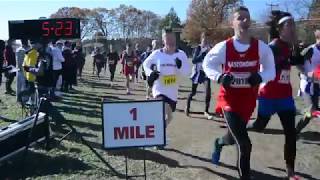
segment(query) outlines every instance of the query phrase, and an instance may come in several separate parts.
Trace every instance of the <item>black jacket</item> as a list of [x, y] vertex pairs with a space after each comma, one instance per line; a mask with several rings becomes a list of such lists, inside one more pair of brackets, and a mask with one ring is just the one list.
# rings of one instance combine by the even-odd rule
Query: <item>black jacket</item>
[[42, 75], [38, 76], [37, 75], [36, 81], [37, 81], [39, 85], [47, 87], [52, 87], [54, 83], [53, 79], [52, 56], [50, 54], [46, 53], [40, 53], [39, 58], [40, 60], [41, 58], [43, 62], [41, 63], [44, 63], [44, 70]]

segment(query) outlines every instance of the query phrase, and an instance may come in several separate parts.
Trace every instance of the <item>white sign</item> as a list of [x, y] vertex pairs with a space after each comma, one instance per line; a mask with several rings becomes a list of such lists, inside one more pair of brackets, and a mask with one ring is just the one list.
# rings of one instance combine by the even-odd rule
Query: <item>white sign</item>
[[117, 148], [132, 147], [141, 147], [150, 146], [165, 145], [165, 131], [164, 108], [164, 102], [159, 100], [154, 100], [150, 101], [141, 101], [119, 102], [103, 102], [103, 147], [107, 149]]

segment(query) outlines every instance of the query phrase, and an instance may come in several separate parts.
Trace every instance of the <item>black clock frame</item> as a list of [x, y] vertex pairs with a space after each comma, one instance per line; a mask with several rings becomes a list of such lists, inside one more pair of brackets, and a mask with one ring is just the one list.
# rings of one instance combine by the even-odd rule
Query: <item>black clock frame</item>
[[[8, 22], [9, 32], [9, 38], [12, 39], [80, 39], [80, 19], [74, 18], [57, 18], [55, 19], [48, 19], [26, 20], [22, 20], [10, 21]], [[62, 27], [65, 26], [65, 28]]]

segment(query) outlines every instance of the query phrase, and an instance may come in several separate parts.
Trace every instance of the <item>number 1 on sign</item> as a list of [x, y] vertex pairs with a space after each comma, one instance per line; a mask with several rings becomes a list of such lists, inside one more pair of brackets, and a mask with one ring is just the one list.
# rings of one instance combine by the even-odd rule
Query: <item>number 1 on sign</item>
[[137, 108], [133, 108], [129, 111], [130, 113], [131, 115], [132, 113], [133, 119], [133, 120], [137, 120]]

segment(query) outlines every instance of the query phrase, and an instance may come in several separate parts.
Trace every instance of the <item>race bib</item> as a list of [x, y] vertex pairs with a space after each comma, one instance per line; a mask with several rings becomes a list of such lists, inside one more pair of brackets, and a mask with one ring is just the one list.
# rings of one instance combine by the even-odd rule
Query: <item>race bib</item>
[[284, 84], [289, 84], [290, 82], [290, 71], [288, 70], [282, 70], [280, 76], [280, 77], [278, 81], [279, 83]]
[[112, 65], [116, 64], [115, 63], [115, 61], [113, 60], [109, 60], [109, 64]]
[[249, 83], [248, 84], [248, 79], [251, 73], [247, 72], [232, 72], [234, 73], [230, 73], [233, 75], [234, 79], [230, 86], [230, 87], [237, 88], [249, 88], [251, 87]]
[[131, 61], [127, 62], [127, 65], [130, 67], [134, 66], [133, 65], [133, 63], [134, 62]]
[[163, 85], [167, 86], [171, 86], [176, 84], [177, 78], [177, 76], [175, 75], [164, 75], [166, 76], [162, 76], [162, 81]]

